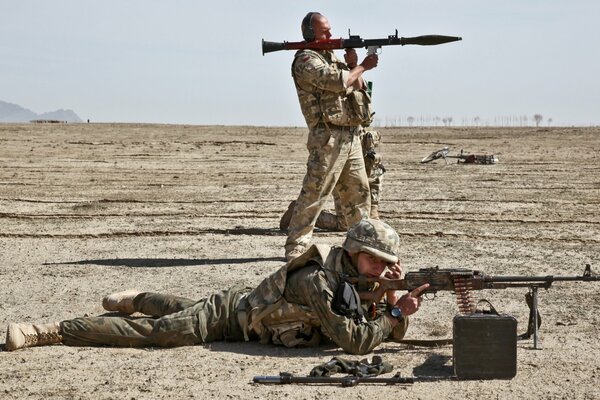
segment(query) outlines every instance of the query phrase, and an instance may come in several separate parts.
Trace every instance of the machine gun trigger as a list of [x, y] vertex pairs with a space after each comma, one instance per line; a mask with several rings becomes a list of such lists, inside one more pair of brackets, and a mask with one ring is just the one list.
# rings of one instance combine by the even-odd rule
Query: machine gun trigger
[[421, 295], [421, 297], [425, 300], [435, 300], [436, 297], [437, 299], [437, 292], [433, 291], [429, 292], [426, 292]]

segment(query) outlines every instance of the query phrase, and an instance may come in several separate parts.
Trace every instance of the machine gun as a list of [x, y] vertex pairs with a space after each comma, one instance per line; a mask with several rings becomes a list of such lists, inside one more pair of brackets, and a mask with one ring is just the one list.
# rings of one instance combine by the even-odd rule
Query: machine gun
[[398, 31], [396, 30], [394, 35], [390, 35], [386, 38], [376, 39], [363, 39], [359, 36], [349, 34], [349, 38], [326, 39], [320, 40], [296, 42], [273, 42], [262, 40], [262, 54], [283, 50], [299, 50], [303, 49], [322, 50], [328, 50], [354, 48], [366, 48], [369, 54], [376, 54], [382, 46], [395, 45], [419, 45], [423, 46], [436, 45], [463, 40], [459, 37], [438, 35], [426, 35], [406, 38], [404, 37], [398, 37]]
[[[364, 300], [376, 303], [380, 301], [388, 290], [404, 290], [411, 291], [427, 283], [429, 287], [423, 292], [433, 294], [439, 291], [451, 291], [456, 295], [459, 312], [465, 314], [470, 314], [476, 311], [476, 301], [471, 292], [476, 290], [491, 289], [521, 288], [525, 287], [530, 289], [526, 296], [526, 301], [530, 310], [527, 332], [519, 336], [520, 339], [529, 339], [533, 334], [534, 348], [537, 349], [537, 339], [538, 329], [541, 324], [541, 318], [538, 311], [538, 288], [549, 289], [554, 282], [569, 281], [580, 281], [585, 282], [600, 281], [600, 275], [592, 273], [591, 266], [587, 264], [582, 276], [498, 276], [488, 275], [481, 271], [465, 269], [442, 269], [438, 267], [421, 269], [417, 271], [407, 273], [403, 279], [374, 278], [359, 277], [345, 278], [350, 283], [357, 286], [359, 297]], [[375, 286], [374, 290], [361, 290], [368, 286]]]
[[433, 152], [429, 155], [421, 160], [421, 163], [427, 163], [438, 159], [443, 158], [446, 163], [448, 158], [457, 158], [457, 163], [474, 164], [495, 164], [498, 162], [498, 158], [494, 155], [487, 155], [465, 154], [461, 148], [460, 154], [456, 155], [449, 155], [449, 147], [445, 147], [441, 149]]

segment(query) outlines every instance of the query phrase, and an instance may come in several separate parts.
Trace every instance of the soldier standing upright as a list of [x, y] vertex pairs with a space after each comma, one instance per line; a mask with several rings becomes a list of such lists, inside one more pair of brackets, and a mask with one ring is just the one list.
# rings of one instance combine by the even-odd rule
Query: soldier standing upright
[[[361, 125], [367, 125], [373, 120], [366, 83], [362, 78], [363, 73], [377, 66], [378, 58], [376, 54], [368, 55], [359, 65], [356, 52], [352, 49], [346, 49], [345, 63], [339, 60], [332, 51], [304, 49], [296, 52], [292, 66], [292, 73], [302, 111], [309, 129], [307, 145], [309, 152], [306, 174], [290, 220], [285, 248], [286, 260], [292, 260], [305, 252], [310, 242], [316, 221], [328, 196], [335, 190], [348, 227], [369, 216], [371, 205], [368, 180], [362, 153], [360, 139]], [[301, 25], [303, 37], [307, 41], [330, 39], [331, 28], [327, 19], [319, 13], [311, 12], [304, 17]]]

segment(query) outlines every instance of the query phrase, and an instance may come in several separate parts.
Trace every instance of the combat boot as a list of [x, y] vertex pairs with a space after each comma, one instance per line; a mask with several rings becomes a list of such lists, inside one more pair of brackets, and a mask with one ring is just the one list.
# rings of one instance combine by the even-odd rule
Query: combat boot
[[133, 289], [129, 290], [115, 293], [105, 296], [102, 301], [103, 308], [108, 311], [115, 311], [120, 312], [126, 314], [132, 314], [136, 311], [134, 305], [134, 298], [142, 292]]
[[7, 333], [5, 347], [7, 351], [13, 351], [19, 349], [36, 346], [59, 344], [62, 342], [62, 337], [59, 323], [41, 324], [17, 323], [9, 323]]
[[295, 199], [294, 201], [293, 201], [289, 204], [288, 208], [281, 218], [279, 226], [281, 231], [287, 231], [288, 228], [291, 220], [296, 203]]
[[347, 231], [345, 220], [344, 216], [339, 216], [329, 211], [323, 210], [319, 215], [316, 221], [315, 226], [317, 228], [329, 231], [338, 232], [343, 232]]

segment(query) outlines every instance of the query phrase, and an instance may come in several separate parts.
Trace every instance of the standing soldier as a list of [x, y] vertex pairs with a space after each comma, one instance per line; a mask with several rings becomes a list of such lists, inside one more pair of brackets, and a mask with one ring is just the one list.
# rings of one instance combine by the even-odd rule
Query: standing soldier
[[[309, 152], [307, 167], [301, 190], [291, 215], [285, 247], [286, 260], [292, 260], [305, 252], [309, 245], [315, 224], [327, 198], [334, 190], [339, 199], [339, 206], [345, 218], [346, 225], [350, 226], [370, 215], [371, 205], [368, 180], [360, 142], [361, 126], [369, 125], [372, 120], [372, 113], [366, 84], [362, 77], [363, 73], [377, 66], [378, 58], [376, 54], [368, 55], [359, 65], [356, 52], [352, 49], [346, 49], [345, 63], [340, 61], [332, 51], [304, 49], [296, 52], [292, 66], [292, 73], [302, 111], [309, 129], [307, 145]], [[301, 27], [305, 41], [323, 40], [331, 38], [331, 28], [327, 19], [319, 13], [311, 12], [304, 17]]]

